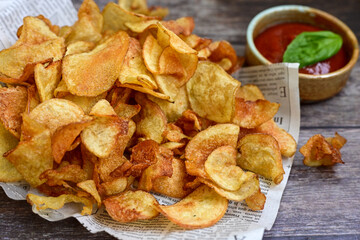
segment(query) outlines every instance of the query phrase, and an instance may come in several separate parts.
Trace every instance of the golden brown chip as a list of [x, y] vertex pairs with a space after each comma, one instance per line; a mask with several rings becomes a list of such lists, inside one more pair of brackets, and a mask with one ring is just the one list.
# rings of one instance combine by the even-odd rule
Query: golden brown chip
[[23, 123], [22, 132], [23, 130], [22, 138], [19, 144], [13, 149], [5, 154], [4, 155], [15, 167], [17, 170], [30, 185], [34, 187], [38, 186], [45, 182], [44, 180], [40, 180], [41, 173], [48, 169], [52, 169], [53, 164], [53, 160], [51, 150], [51, 140], [50, 131], [42, 125], [31, 119], [27, 115], [23, 115]]
[[77, 54], [91, 51], [95, 46], [96, 45], [92, 42], [84, 41], [77, 41], [70, 43], [67, 47], [67, 49], [65, 55]]
[[133, 222], [131, 221], [150, 219], [156, 217], [159, 213], [155, 207], [157, 203], [156, 199], [149, 193], [139, 190], [137, 191], [126, 191], [125, 193], [105, 199], [103, 203], [104, 203], [106, 209], [109, 214], [114, 220], [125, 223], [126, 222]]
[[19, 86], [12, 88], [0, 88], [0, 120], [6, 129], [17, 138], [20, 138], [20, 131], [22, 120], [22, 115], [25, 111], [27, 104], [28, 99], [27, 88]]
[[232, 124], [218, 124], [208, 128], [203, 131], [199, 132], [195, 137], [190, 140], [185, 149], [186, 167], [188, 174], [207, 178], [204, 165], [206, 160], [213, 150], [219, 147], [228, 145], [234, 147], [236, 147], [239, 131], [239, 126]]
[[102, 183], [101, 184], [100, 190], [99, 190], [103, 195], [110, 196], [118, 194], [126, 190], [126, 189], [128, 185], [128, 177], [120, 177], [111, 181]]
[[65, 96], [59, 98], [63, 98], [70, 101], [74, 103], [83, 109], [84, 113], [89, 114], [94, 105], [100, 100], [105, 98], [107, 93], [106, 92], [104, 93], [94, 97], [78, 96], [71, 94], [70, 93]]
[[52, 136], [51, 142], [52, 154], [54, 158], [54, 161], [59, 164], [61, 161], [66, 152], [70, 150], [72, 145], [75, 140], [79, 135], [83, 129], [91, 124], [91, 122], [89, 121], [84, 121], [80, 122], [70, 123], [61, 127], [57, 128], [57, 129]]
[[186, 169], [185, 166], [184, 161], [173, 157], [172, 163], [172, 167], [173, 171], [171, 177], [166, 176], [162, 176], [157, 178], [153, 180], [152, 185], [152, 190], [170, 197], [179, 198], [183, 198], [191, 192], [190, 189], [186, 189], [184, 188], [187, 183], [192, 181], [194, 178], [186, 173]]
[[343, 137], [336, 132], [335, 131], [335, 136], [333, 137], [326, 138], [326, 141], [330, 143], [333, 147], [339, 150], [346, 144], [347, 140], [347, 139]]
[[36, 64], [34, 71], [34, 76], [37, 89], [39, 94], [40, 100], [42, 102], [43, 102], [54, 97], [54, 91], [55, 89], [58, 85], [60, 81], [61, 75], [61, 61], [56, 61], [58, 62], [53, 62], [50, 64], [45, 68], [43, 64]]
[[92, 180], [88, 180], [81, 182], [77, 183], [77, 186], [88, 193], [95, 199], [98, 204], [98, 207], [100, 207], [102, 200], [101, 202], [101, 198], [98, 192], [94, 181]]
[[94, 116], [116, 116], [116, 113], [113, 108], [107, 100], [103, 99], [101, 100], [99, 100], [92, 108], [89, 114], [89, 115]]
[[254, 128], [270, 120], [274, 117], [278, 110], [281, 104], [270, 102], [266, 100], [259, 99], [255, 101], [246, 101], [245, 99], [235, 97], [235, 114], [232, 122], [244, 128]]
[[[332, 139], [327, 140], [320, 134], [316, 134], [309, 139], [305, 145], [300, 148], [300, 153], [305, 156], [303, 161], [305, 165], [313, 167], [324, 166], [331, 166], [337, 163], [344, 163], [341, 158], [341, 154], [339, 150], [339, 145], [335, 143], [335, 146], [332, 145]], [[334, 137], [339, 139], [339, 136]]]
[[259, 191], [251, 196], [245, 199], [246, 202], [249, 208], [254, 211], [259, 211], [264, 209], [264, 207], [266, 200], [266, 196], [262, 193], [261, 192], [259, 188]]
[[239, 140], [238, 146], [241, 156], [237, 159], [237, 163], [241, 168], [252, 171], [263, 176], [272, 180], [275, 184], [279, 184], [282, 181], [284, 173], [285, 173], [282, 165], [282, 161], [281, 154], [278, 143], [271, 135], [263, 134], [249, 134]]
[[103, 43], [99, 45], [90, 52], [64, 56], [63, 63], [62, 76], [70, 93], [80, 96], [91, 96], [93, 97], [105, 92], [111, 88], [120, 74], [121, 67], [123, 60], [128, 48], [129, 40], [129, 36], [124, 32], [118, 32]]
[[170, 100], [170, 97], [164, 94], [157, 92], [154, 91], [148, 88], [144, 88], [144, 87], [133, 84], [117, 84], [118, 88], [119, 87], [127, 88], [135, 90], [139, 92], [145, 93], [149, 95], [154, 96], [154, 97], [166, 100]]
[[100, 12], [99, 8], [93, 0], [84, 0], [78, 11], [78, 21], [73, 25], [71, 33], [66, 38], [67, 43], [78, 41], [87, 41], [96, 43], [102, 38], [101, 33], [103, 25], [103, 17]]
[[125, 104], [127, 103], [118, 102], [114, 108], [114, 110], [119, 117], [130, 118], [134, 117], [136, 115], [140, 112], [141, 108], [141, 107], [138, 103], [137, 105], [133, 105]]
[[220, 63], [225, 59], [229, 59], [230, 63], [231, 64], [229, 68], [225, 70], [230, 74], [234, 72], [239, 68], [241, 67], [242, 63], [238, 57], [237, 58], [236, 52], [229, 42], [225, 41], [218, 41], [211, 43], [208, 47], [209, 51], [210, 49], [210, 54], [208, 57], [209, 60], [216, 63]]
[[184, 228], [191, 229], [203, 228], [208, 227], [213, 225], [221, 219], [227, 210], [228, 202], [225, 198], [219, 195], [212, 189], [205, 185], [202, 185], [193, 192], [179, 202], [173, 205], [167, 206], [158, 205], [159, 211], [171, 221], [180, 226]]
[[235, 111], [235, 94], [240, 85], [240, 82], [236, 80], [229, 75], [220, 67], [216, 64], [209, 62], [202, 62], [200, 61], [197, 69], [194, 75], [186, 85], [186, 86], [191, 108], [200, 116], [220, 123], [230, 122], [234, 115]]
[[57, 169], [50, 169], [45, 171], [40, 175], [40, 179], [45, 180], [46, 180], [46, 183], [50, 186], [58, 185], [62, 185], [64, 181], [67, 181], [75, 183], [83, 182], [83, 181], [87, 180], [87, 175], [85, 171], [81, 168], [81, 166], [74, 164], [63, 164], [66, 162], [62, 162], [64, 163]]
[[236, 166], [236, 156], [237, 152], [236, 149], [231, 146], [222, 146], [215, 149], [208, 157], [204, 164], [206, 173], [208, 174], [209, 178], [222, 188], [229, 191], [235, 191], [239, 189], [246, 179], [246, 175], [240, 167]]
[[157, 7], [152, 7], [148, 8], [146, 0], [119, 0], [118, 3], [120, 7], [128, 11], [132, 12], [146, 15], [151, 16], [155, 16], [160, 18], [164, 18], [168, 13], [168, 9], [167, 8]]
[[29, 117], [40, 123], [45, 125], [50, 131], [52, 135], [55, 132], [57, 128], [75, 122], [79, 122], [86, 119], [83, 110], [75, 104], [70, 101], [62, 99], [58, 99], [54, 98], [46, 101], [40, 104], [30, 112]]
[[136, 101], [141, 107], [140, 113], [133, 118], [136, 123], [136, 134], [142, 136], [143, 136], [147, 139], [151, 139], [159, 143], [163, 142], [163, 133], [166, 129], [167, 121], [166, 116], [158, 105], [150, 100], [143, 94], [138, 93], [134, 96]]
[[35, 205], [37, 209], [37, 210], [52, 209], [59, 209], [63, 207], [66, 203], [74, 202], [76, 203], [80, 203], [84, 204], [81, 214], [84, 215], [91, 215], [92, 213], [93, 206], [93, 202], [87, 198], [83, 197], [79, 197], [75, 195], [65, 194], [61, 195], [57, 197], [49, 197], [39, 196], [32, 194], [28, 194], [27, 196], [27, 200], [31, 205]]
[[5, 158], [3, 156], [4, 153], [14, 148], [15, 148], [18, 143], [18, 140], [4, 128], [4, 127], [0, 122], [0, 181], [3, 182], [14, 182], [19, 181], [23, 179], [21, 174], [17, 171], [14, 165]]
[[177, 35], [189, 36], [192, 32], [193, 31], [195, 26], [194, 19], [191, 17], [184, 17], [174, 20], [164, 21], [160, 22], [168, 29], [173, 32]]
[[210, 180], [204, 178], [198, 177], [199, 181], [207, 185], [212, 188], [220, 195], [228, 199], [228, 200], [237, 201], [242, 201], [247, 198], [258, 192], [260, 188], [259, 181], [256, 174], [255, 174], [251, 172], [246, 172], [246, 179], [239, 189], [235, 191], [228, 191], [220, 187], [216, 184]]
[[146, 66], [149, 71], [154, 74], [159, 74], [160, 72], [159, 65], [159, 61], [163, 48], [151, 34], [149, 34], [146, 39], [143, 45], [142, 52], [143, 59]]

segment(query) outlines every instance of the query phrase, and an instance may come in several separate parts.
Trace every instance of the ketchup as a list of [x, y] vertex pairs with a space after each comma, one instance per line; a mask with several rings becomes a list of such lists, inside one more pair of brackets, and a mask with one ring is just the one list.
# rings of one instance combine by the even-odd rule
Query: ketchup
[[[324, 30], [311, 25], [300, 23], [284, 23], [269, 28], [255, 38], [254, 42], [256, 47], [262, 55], [272, 63], [278, 63], [283, 61], [283, 56], [286, 49], [289, 44], [294, 40], [296, 36], [303, 32], [321, 31]], [[299, 70], [300, 73], [311, 74], [315, 75], [324, 74], [335, 71], [345, 66], [348, 61], [344, 48], [342, 47], [335, 55], [330, 58], [320, 62], [304, 67]]]

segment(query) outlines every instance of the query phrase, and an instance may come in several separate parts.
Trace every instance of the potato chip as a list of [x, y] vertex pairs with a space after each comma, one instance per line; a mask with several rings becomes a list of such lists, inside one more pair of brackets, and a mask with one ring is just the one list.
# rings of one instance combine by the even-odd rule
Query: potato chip
[[159, 64], [160, 57], [163, 51], [163, 48], [151, 34], [149, 34], [146, 39], [143, 45], [142, 52], [143, 59], [146, 66], [149, 71], [154, 74], [158, 74], [160, 73], [160, 69]]
[[101, 198], [98, 192], [94, 181], [92, 180], [88, 180], [81, 182], [77, 183], [77, 186], [91, 195], [96, 201], [98, 203], [98, 207], [102, 206], [101, 205]]
[[30, 112], [29, 117], [40, 123], [45, 125], [50, 131], [52, 135], [55, 132], [57, 128], [74, 122], [78, 122], [86, 119], [83, 110], [75, 104], [70, 101], [62, 99], [51, 99], [42, 103], [35, 108]]
[[266, 100], [259, 99], [255, 101], [246, 101], [245, 99], [235, 97], [235, 114], [232, 122], [244, 128], [254, 128], [270, 120], [274, 117], [278, 110], [281, 104], [276, 103], [272, 103]]
[[[341, 154], [339, 150], [339, 145], [335, 144], [335, 146], [331, 145], [332, 139], [328, 139], [328, 141], [320, 134], [316, 134], [309, 139], [305, 145], [301, 147], [299, 151], [304, 157], [303, 163], [308, 166], [312, 167], [325, 166], [331, 166], [337, 163], [344, 163], [341, 158]], [[339, 139], [339, 135], [334, 138]]]
[[157, 89], [157, 85], [153, 76], [147, 69], [141, 55], [141, 47], [139, 41], [133, 38], [130, 38], [129, 47], [125, 57], [118, 81], [122, 84], [134, 84], [139, 85], [146, 88], [152, 89]]
[[347, 140], [347, 139], [343, 137], [336, 132], [335, 131], [335, 135], [334, 137], [330, 137], [326, 138], [326, 141], [330, 143], [333, 147], [339, 150], [346, 144]]
[[173, 157], [172, 162], [172, 177], [166, 176], [162, 176], [157, 178], [152, 181], [152, 190], [159, 193], [170, 197], [179, 198], [183, 198], [191, 192], [189, 189], [185, 190], [184, 188], [187, 183], [192, 181], [194, 178], [186, 173], [186, 169], [185, 166], [184, 161]]
[[22, 120], [21, 114], [24, 114], [27, 104], [28, 99], [27, 88], [20, 86], [12, 88], [6, 88], [4, 87], [0, 88], [0, 120], [4, 127], [12, 134], [16, 137], [20, 139], [20, 131]]
[[54, 93], [53, 95], [55, 89], [58, 85], [60, 81], [61, 75], [61, 61], [56, 61], [58, 62], [53, 62], [46, 67], [43, 64], [37, 63], [34, 69], [34, 74], [36, 86], [39, 94], [40, 100], [42, 102], [43, 102], [54, 97]]
[[164, 94], [157, 92], [154, 91], [150, 89], [146, 88], [133, 84], [117, 84], [118, 88], [119, 87], [127, 88], [135, 90], [139, 92], [146, 93], [146, 94], [154, 96], [154, 97], [166, 100], [170, 100], [170, 97]]
[[4, 126], [0, 123], [0, 181], [3, 182], [14, 182], [19, 181], [23, 179], [22, 175], [17, 171], [14, 165], [5, 158], [3, 156], [4, 153], [14, 148], [15, 148], [18, 143], [18, 140], [11, 134], [6, 130]]
[[134, 13], [126, 10], [120, 6], [112, 2], [109, 2], [104, 8], [102, 13], [104, 20], [103, 31], [110, 30], [117, 31], [121, 30], [125, 31], [129, 29], [125, 26], [125, 23], [131, 22], [129, 23], [138, 22], [154, 19], [160, 19], [157, 17], [152, 17]]
[[219, 195], [213, 190], [205, 185], [202, 185], [193, 192], [179, 202], [173, 205], [167, 206], [158, 205], [159, 211], [171, 221], [180, 226], [184, 228], [191, 229], [203, 228], [208, 227], [213, 225], [221, 219], [227, 210], [228, 202], [225, 198]]
[[68, 55], [77, 54], [91, 51], [95, 46], [96, 45], [92, 42], [84, 41], [77, 41], [70, 43], [67, 47], [66, 51], [65, 56]]
[[116, 116], [109, 116], [107, 117], [99, 117], [94, 120], [91, 125], [90, 125], [83, 130], [81, 134], [81, 138], [83, 143], [91, 153], [100, 158], [105, 158], [109, 156], [116, 146], [119, 135], [126, 135], [128, 131], [128, 120], [121, 119]]
[[230, 74], [234, 72], [240, 67], [241, 67], [240, 63], [238, 62], [238, 58], [236, 52], [229, 42], [225, 41], [218, 41], [210, 44], [208, 47], [211, 53], [208, 58], [211, 61], [217, 63], [221, 63], [222, 60], [227, 59], [229, 60], [231, 64], [229, 69], [225, 70]]
[[57, 129], [52, 136], [51, 142], [52, 154], [54, 158], [54, 161], [59, 164], [61, 161], [67, 150], [68, 151], [69, 151], [72, 145], [75, 140], [79, 135], [83, 129], [91, 124], [91, 122], [89, 121], [84, 121], [80, 122], [70, 123], [61, 127], [57, 128]]
[[29, 184], [33, 187], [39, 186], [46, 181], [39, 179], [41, 173], [48, 169], [52, 169], [53, 164], [53, 160], [51, 150], [51, 142], [50, 131], [40, 124], [34, 120], [29, 118], [27, 115], [23, 115], [23, 125], [22, 129], [24, 137], [17, 146], [3, 155], [14, 165], [17, 170]]
[[109, 196], [118, 194], [126, 190], [126, 189], [128, 185], [128, 177], [120, 177], [108, 182], [101, 183], [101, 186], [99, 190], [103, 195]]
[[261, 192], [259, 188], [258, 192], [249, 197], [245, 199], [245, 201], [250, 209], [254, 211], [259, 211], [264, 209], [264, 207], [266, 200], [266, 196], [262, 193]]
[[134, 96], [136, 101], [141, 107], [139, 114], [135, 116], [134, 120], [136, 123], [136, 135], [143, 136], [147, 139], [151, 139], [159, 143], [163, 142], [163, 133], [166, 129], [167, 120], [165, 115], [159, 106], [155, 103], [150, 100], [143, 94], [138, 93]]
[[282, 161], [281, 154], [278, 143], [271, 135], [263, 134], [249, 134], [239, 140], [238, 146], [241, 156], [237, 159], [237, 163], [241, 168], [252, 171], [263, 176], [272, 180], [275, 184], [279, 184], [282, 181], [284, 173], [285, 173], [282, 165]]
[[74, 164], [63, 164], [57, 169], [50, 169], [45, 171], [40, 175], [40, 179], [43, 180], [47, 180], [46, 184], [50, 186], [58, 185], [62, 185], [64, 181], [67, 181], [75, 183], [83, 182], [83, 181], [87, 180], [87, 175], [85, 171], [81, 168], [81, 166]]
[[128, 11], [132, 12], [146, 15], [160, 17], [158, 18], [163, 18], [168, 14], [168, 10], [167, 8], [157, 7], [152, 7], [148, 8], [146, 0], [119, 0], [118, 2], [119, 6]]
[[67, 203], [73, 202], [77, 203], [81, 203], [84, 204], [81, 214], [84, 215], [90, 215], [92, 214], [93, 206], [93, 202], [90, 200], [84, 197], [79, 197], [75, 195], [66, 194], [56, 197], [50, 197], [38, 196], [34, 194], [28, 194], [27, 196], [27, 200], [31, 205], [35, 205], [38, 211], [39, 210], [50, 209], [54, 209], [56, 210], [61, 208]]
[[106, 97], [107, 93], [106, 92], [94, 97], [78, 96], [71, 94], [70, 93], [65, 96], [61, 97], [74, 103], [80, 107], [84, 112], [85, 114], [89, 114], [91, 110], [96, 103], [102, 99], [103, 99]]
[[163, 21], [162, 20], [162, 25], [168, 29], [173, 32], [177, 35], [188, 36], [192, 33], [195, 27], [194, 19], [191, 17], [183, 17], [175, 20]]
[[170, 149], [164, 148], [160, 146], [159, 149], [158, 153], [156, 154], [156, 158], [155, 163], [150, 166], [143, 171], [140, 178], [139, 182], [138, 189], [142, 190], [149, 191], [153, 188], [153, 181], [160, 177], [166, 176], [167, 177], [171, 177], [173, 173], [172, 163], [173, 159], [173, 153]]
[[123, 32], [119, 32], [101, 44], [96, 47], [90, 52], [70, 55], [64, 56], [62, 74], [63, 79], [66, 83], [67, 87], [72, 94], [80, 96], [96, 96], [110, 89], [119, 75], [124, 57], [128, 48], [129, 38], [127, 34]]
[[185, 143], [181, 142], [167, 142], [163, 144], [160, 145], [163, 147], [167, 148], [171, 150], [173, 150], [181, 148], [185, 146]]
[[116, 113], [108, 101], [104, 99], [100, 100], [92, 107], [92, 108], [89, 114], [89, 115], [96, 116], [116, 116]]
[[102, 38], [101, 33], [103, 25], [103, 17], [100, 12], [99, 8], [93, 0], [84, 0], [79, 9], [78, 14], [78, 21], [73, 25], [72, 30], [68, 37], [66, 39], [67, 43], [78, 41], [87, 41], [96, 43]]
[[139, 104], [135, 105], [130, 105], [125, 103], [119, 102], [119, 104], [118, 102], [114, 108], [114, 110], [119, 117], [130, 118], [134, 117], [136, 115], [140, 112], [141, 108], [141, 107]]
[[255, 174], [251, 172], [246, 172], [246, 179], [239, 189], [235, 191], [228, 191], [220, 187], [216, 184], [210, 180], [200, 177], [198, 178], [200, 182], [201, 182], [207, 185], [212, 188], [220, 195], [228, 199], [228, 200], [237, 201], [242, 201], [259, 191], [260, 187], [258, 178], [257, 178], [256, 174]]
[[245, 174], [240, 167], [236, 166], [236, 156], [237, 152], [236, 149], [231, 146], [222, 146], [215, 149], [208, 157], [204, 164], [206, 173], [208, 174], [209, 178], [222, 188], [229, 191], [235, 191], [239, 189], [246, 179], [246, 175]]
[[234, 115], [235, 111], [235, 95], [237, 90], [240, 86], [240, 82], [236, 80], [226, 73], [222, 68], [215, 64], [210, 62], [202, 62], [200, 61], [197, 69], [194, 75], [186, 85], [188, 95], [191, 108], [200, 116], [220, 123], [230, 122]]
[[123, 223], [132, 221], [150, 219], [156, 217], [159, 213], [155, 207], [157, 203], [156, 199], [149, 193], [139, 190], [137, 191], [127, 191], [119, 195], [108, 198], [103, 201], [106, 209], [110, 216], [115, 220]]
[[185, 149], [185, 155], [186, 161], [185, 161], [187, 172], [191, 175], [198, 176], [206, 178], [207, 174], [204, 166], [205, 162], [212, 151], [219, 147], [228, 145], [234, 147], [236, 147], [239, 131], [239, 127], [233, 124], [218, 124], [208, 128], [200, 132], [194, 137], [190, 140]]

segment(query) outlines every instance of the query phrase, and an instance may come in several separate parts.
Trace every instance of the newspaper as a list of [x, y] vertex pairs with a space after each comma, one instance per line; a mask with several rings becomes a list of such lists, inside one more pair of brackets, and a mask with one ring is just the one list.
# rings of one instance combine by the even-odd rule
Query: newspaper
[[[57, 221], [70, 217], [74, 217], [92, 233], [105, 231], [119, 239], [232, 239], [236, 240], [245, 239], [262, 239], [264, 230], [270, 230], [276, 218], [280, 204], [281, 198], [288, 179], [294, 158], [283, 158], [283, 165], [285, 173], [283, 181], [278, 185], [267, 179], [260, 177], [261, 190], [267, 198], [264, 210], [255, 212], [248, 209], [244, 202], [229, 202], [229, 207], [224, 217], [214, 226], [205, 229], [185, 230], [170, 222], [161, 215], [154, 220], [146, 221], [138, 221], [131, 223], [121, 224], [111, 219], [103, 208], [98, 209], [90, 216], [83, 216], [79, 214], [81, 207], [77, 204], [68, 204], [59, 210], [44, 210], [40, 212], [33, 207], [33, 211], [49, 221]], [[274, 119], [277, 124], [291, 134], [298, 141], [300, 122], [300, 112], [298, 82], [298, 64], [275, 64], [267, 66], [260, 66], [243, 68], [233, 76], [244, 84], [255, 84], [259, 86], [268, 100], [280, 103], [281, 107]], [[42, 0], [38, 1], [20, 0], [11, 1], [5, 0], [0, 0], [0, 50], [11, 46], [16, 40], [16, 32], [18, 27], [22, 25], [22, 18], [29, 15], [35, 16], [41, 14], [48, 18], [56, 25], [72, 25], [77, 19], [76, 12], [70, 0]], [[24, 200], [28, 192], [37, 193], [36, 189], [31, 189], [26, 182], [17, 183], [0, 183], [8, 197], [17, 200]], [[178, 200], [160, 195], [154, 194], [158, 201], [162, 204], [173, 204]]]

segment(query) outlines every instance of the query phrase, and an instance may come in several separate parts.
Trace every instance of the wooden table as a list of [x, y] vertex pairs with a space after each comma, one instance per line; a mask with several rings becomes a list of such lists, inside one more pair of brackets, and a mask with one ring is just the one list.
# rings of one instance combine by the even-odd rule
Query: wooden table
[[[301, 126], [299, 146], [303, 145], [311, 135], [320, 133], [327, 137], [332, 136], [337, 131], [349, 140], [341, 151], [345, 164], [332, 167], [309, 168], [302, 164], [302, 156], [297, 151], [288, 183], [283, 196], [277, 219], [272, 229], [265, 232], [265, 239], [360, 239], [360, 187], [356, 184], [360, 184], [360, 64], [358, 61], [346, 86], [339, 94], [332, 99], [314, 104], [301, 106]], [[150, 5], [161, 5], [169, 7], [171, 11], [170, 18], [174, 19], [183, 16], [193, 16], [196, 23], [195, 32], [201, 36], [216, 39], [225, 39], [233, 43], [240, 56], [244, 52], [246, 28], [251, 19], [260, 11], [273, 6], [285, 4], [299, 4], [306, 5], [321, 9], [340, 18], [354, 31], [358, 39], [360, 39], [360, 0], [305, 0], [301, 1], [279, 0], [187, 0], [149, 0]], [[110, 235], [103, 233], [91, 234], [73, 218], [68, 219], [58, 222], [49, 222], [32, 213], [31, 208], [25, 201], [15, 201], [8, 199], [0, 189], [0, 239], [113, 239]], [[98, 5], [102, 8], [107, 1], [97, 0]], [[77, 9], [82, 1], [73, 0]]]

